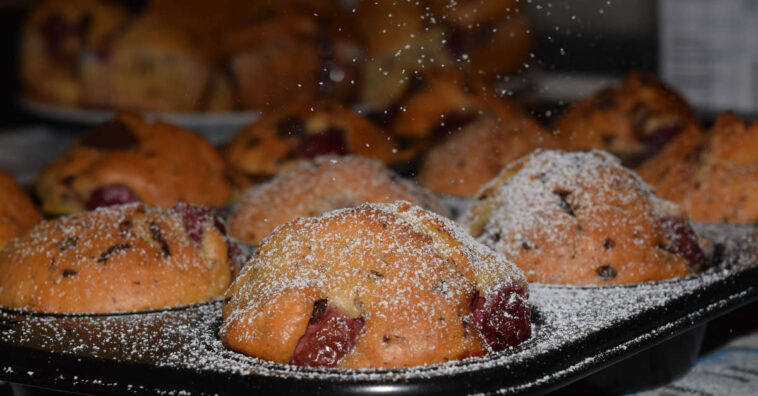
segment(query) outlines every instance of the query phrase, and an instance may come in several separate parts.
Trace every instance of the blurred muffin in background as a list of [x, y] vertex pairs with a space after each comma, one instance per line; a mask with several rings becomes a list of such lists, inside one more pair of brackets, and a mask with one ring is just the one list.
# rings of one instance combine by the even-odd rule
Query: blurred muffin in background
[[538, 148], [556, 148], [557, 144], [553, 135], [548, 132], [533, 118], [518, 109], [517, 105], [480, 99], [481, 106], [471, 106], [468, 111], [449, 113], [444, 116], [434, 134], [440, 141], [430, 149], [425, 155], [418, 173], [417, 180], [421, 185], [438, 194], [467, 197], [472, 196], [486, 183], [499, 174], [506, 165]]
[[10, 174], [0, 170], [0, 250], [14, 237], [21, 235], [40, 221], [42, 217], [39, 212], [30, 199], [22, 190]]
[[552, 127], [556, 132], [563, 148], [569, 150], [603, 149], [618, 155], [626, 164], [633, 165], [643, 158], [656, 152], [664, 145], [684, 130], [687, 125], [696, 121], [694, 114], [684, 99], [652, 75], [631, 72], [618, 87], [604, 89], [587, 98], [578, 100], [555, 121]]
[[227, 224], [231, 235], [242, 241], [256, 245], [279, 225], [294, 220], [299, 217], [316, 217], [332, 210], [357, 206], [369, 202], [389, 203], [399, 200], [407, 201], [444, 216], [451, 216], [446, 208], [431, 194], [411, 181], [400, 177], [378, 161], [358, 156], [322, 156], [312, 160], [303, 160], [277, 175], [270, 182], [249, 189], [234, 207]]
[[106, 122], [91, 129], [82, 136], [60, 157], [45, 167], [36, 183], [36, 191], [42, 202], [44, 212], [51, 214], [68, 214], [100, 207], [139, 201], [147, 204], [167, 208], [179, 202], [216, 207], [228, 204], [235, 192], [235, 177], [219, 152], [205, 139], [185, 129], [162, 122], [148, 122], [136, 115], [120, 114], [115, 120]]
[[135, 110], [146, 110], [166, 112], [191, 112], [203, 109], [203, 100], [210, 83], [211, 69], [206, 56], [184, 32], [169, 25], [162, 19], [148, 13], [129, 23], [127, 28], [96, 53], [91, 53], [85, 57], [82, 65], [83, 97], [84, 103], [88, 106]]
[[230, 163], [252, 178], [258, 180], [268, 178], [298, 159], [308, 159], [327, 154], [355, 154], [379, 160], [385, 163], [392, 163], [401, 158], [400, 154], [392, 138], [369, 121], [348, 108], [335, 101], [323, 99], [315, 102], [296, 103], [273, 110], [262, 116], [259, 120], [240, 131], [226, 147], [225, 152]]
[[661, 196], [680, 204], [692, 219], [702, 222], [717, 223], [758, 223], [758, 121], [743, 121], [733, 114], [727, 113], [718, 117], [712, 129], [705, 132], [693, 125], [663, 148], [657, 155], [646, 162], [639, 169], [640, 176], [653, 185]]
[[447, 0], [428, 0], [433, 14], [441, 22], [446, 25], [445, 40], [445, 47], [454, 59], [463, 65], [472, 81], [488, 84], [498, 77], [515, 72], [527, 61], [532, 47], [529, 35], [529, 26], [525, 11], [521, 10], [517, 0], [466, 0], [454, 2]]
[[303, 8], [282, 7], [281, 5], [261, 12], [250, 23], [225, 31], [221, 41], [227, 67], [237, 85], [237, 91], [242, 107], [255, 109], [272, 108], [296, 101], [311, 100], [316, 97], [329, 97], [349, 101], [355, 99], [360, 78], [360, 62], [363, 58], [363, 50], [354, 39], [349, 22], [336, 11], [322, 14]]
[[20, 78], [25, 90], [35, 98], [49, 102], [66, 105], [78, 105], [81, 97], [80, 64], [84, 56], [95, 56], [101, 46], [105, 45], [126, 23], [129, 15], [124, 8], [113, 2], [97, 0], [48, 0], [33, 9], [27, 17], [22, 27], [19, 59]]
[[595, 150], [588, 152], [538, 151], [511, 164], [495, 179], [480, 190], [461, 222], [477, 240], [509, 258], [522, 269], [530, 282], [569, 284], [625, 284], [659, 280], [684, 276], [704, 270], [709, 266], [687, 217], [679, 206], [656, 196], [654, 190], [630, 170], [622, 167], [618, 159], [607, 153]]
[[362, 1], [357, 7], [353, 16], [355, 26], [367, 50], [360, 100], [364, 104], [377, 108], [384, 108], [393, 103], [402, 95], [415, 73], [454, 66], [453, 59], [444, 47], [444, 30], [425, 9], [421, 2], [384, 2]]

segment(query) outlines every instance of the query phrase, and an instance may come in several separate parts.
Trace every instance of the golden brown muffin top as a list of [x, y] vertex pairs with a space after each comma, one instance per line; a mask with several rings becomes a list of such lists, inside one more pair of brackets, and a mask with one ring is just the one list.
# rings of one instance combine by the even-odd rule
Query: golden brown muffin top
[[402, 178], [377, 161], [357, 156], [322, 156], [310, 161], [305, 160], [282, 172], [269, 182], [252, 188], [246, 192], [236, 205], [227, 223], [232, 236], [251, 244], [257, 244], [277, 226], [300, 217], [314, 217], [332, 210], [357, 206], [367, 202], [393, 202], [397, 200], [406, 200], [442, 215], [449, 217], [449, 212], [433, 195], [411, 181]]
[[661, 196], [679, 203], [694, 220], [705, 222], [758, 223], [758, 121], [746, 122], [730, 112], [719, 116], [711, 130], [703, 131], [693, 125], [639, 168], [640, 175], [655, 187]]
[[696, 121], [693, 112], [684, 99], [652, 75], [641, 73], [629, 73], [619, 87], [604, 89], [587, 98], [579, 100], [556, 120], [553, 127], [566, 149], [577, 150], [604, 149], [620, 155], [642, 155], [654, 152], [679, 133], [689, 124]]
[[655, 196], [653, 189], [632, 172], [621, 166], [617, 158], [600, 151], [584, 152], [538, 151], [511, 164], [496, 178], [482, 188], [461, 222], [481, 242], [506, 255], [524, 270], [530, 281], [553, 283], [596, 284], [632, 283], [683, 276], [705, 268], [705, 259], [686, 218], [678, 206]]
[[226, 147], [226, 156], [233, 165], [247, 174], [252, 176], [273, 175], [296, 160], [331, 154], [354, 154], [377, 159], [386, 163], [396, 162], [400, 156], [394, 142], [389, 135], [355, 112], [336, 101], [323, 99], [312, 102], [298, 102], [272, 111], [264, 115], [256, 122], [240, 131]]
[[0, 254], [0, 306], [40, 312], [71, 313], [101, 313], [158, 309], [207, 301], [222, 294], [232, 278], [225, 237], [214, 225], [213, 218], [187, 208], [164, 211], [139, 204], [131, 204], [98, 210], [41, 222], [22, 237], [14, 239]]
[[100, 187], [112, 185], [122, 185], [132, 190], [142, 202], [166, 208], [180, 202], [212, 206], [222, 206], [232, 198], [233, 186], [228, 177], [229, 169], [221, 154], [204, 138], [183, 128], [160, 121], [149, 122], [137, 115], [121, 113], [114, 120], [106, 122], [91, 129], [80, 138], [60, 157], [48, 165], [42, 172], [36, 184], [36, 191], [43, 201], [43, 210], [48, 213], [63, 214], [84, 210], [92, 193]]
[[[481, 341], [461, 333], [456, 336], [445, 330], [453, 320], [438, 322], [439, 317], [464, 315], [471, 311], [471, 295], [477, 292], [484, 296], [506, 284], [525, 291], [527, 286], [524, 276], [513, 264], [476, 242], [451, 221], [400, 200], [392, 204], [364, 204], [357, 208], [335, 211], [318, 218], [302, 218], [281, 226], [262, 242], [257, 252], [226, 293], [223, 308], [224, 323], [220, 333], [222, 340], [230, 341], [230, 335], [238, 348], [249, 354], [276, 361], [287, 362], [311, 315], [311, 309], [316, 301], [325, 299], [351, 317], [364, 317], [365, 323], [356, 347], [340, 362], [340, 367], [377, 367], [406, 366], [441, 361], [435, 348], [453, 350], [465, 357], [467, 352], [483, 353]], [[409, 340], [397, 339], [403, 347], [394, 348], [386, 336], [396, 331]]]

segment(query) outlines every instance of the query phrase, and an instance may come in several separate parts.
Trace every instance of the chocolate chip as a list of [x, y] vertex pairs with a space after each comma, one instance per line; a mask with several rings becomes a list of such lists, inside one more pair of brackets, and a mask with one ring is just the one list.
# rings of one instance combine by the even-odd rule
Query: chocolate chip
[[608, 250], [613, 248], [616, 246], [615, 241], [609, 238], [608, 238], [604, 241], [603, 246], [606, 250]]
[[383, 343], [389, 343], [391, 341], [391, 337], [387, 335], [383, 335], [382, 340]]
[[77, 270], [69, 269], [63, 269], [62, 272], [62, 276], [65, 277], [70, 277], [74, 276], [78, 274], [78, 272]]
[[609, 265], [603, 265], [605, 266], [598, 267], [596, 270], [597, 275], [602, 278], [606, 280], [615, 278], [618, 274], [618, 272], [616, 269]]
[[127, 233], [132, 230], [131, 229], [133, 225], [132, 221], [128, 219], [127, 219], [119, 223], [118, 227], [120, 232], [123, 233]]
[[384, 275], [380, 272], [372, 270], [370, 271], [369, 272], [369, 277], [376, 280], [384, 277]]
[[314, 323], [318, 323], [323, 317], [326, 312], [328, 305], [328, 299], [321, 299], [314, 302], [312, 316], [309, 323], [313, 324]]
[[300, 137], [304, 136], [306, 132], [306, 128], [304, 122], [299, 116], [295, 115], [290, 115], [279, 120], [276, 125], [277, 136], [281, 138], [296, 137]]
[[139, 140], [128, 125], [118, 120], [106, 122], [88, 130], [80, 139], [80, 144], [87, 147], [106, 150], [126, 150], [134, 148], [138, 146]]
[[127, 250], [131, 248], [131, 244], [125, 243], [123, 244], [117, 244], [110, 247], [104, 251], [96, 261], [98, 263], [106, 263], [109, 258], [114, 254], [118, 252]]
[[72, 248], [77, 246], [78, 238], [79, 237], [70, 237], [62, 240], [58, 245], [59, 250], [61, 251], [65, 251]]
[[567, 199], [571, 192], [563, 190], [554, 190], [553, 193], [558, 196], [560, 200], [559, 204], [562, 210], [572, 217], [576, 217], [574, 210], [571, 205]]
[[223, 304], [227, 304], [233, 299], [230, 297], [226, 297], [228, 298], [223, 299]]
[[159, 244], [165, 259], [171, 256], [170, 248], [168, 243], [164, 237], [163, 237], [159, 227], [154, 221], [149, 224], [149, 229], [151, 233], [152, 238]]

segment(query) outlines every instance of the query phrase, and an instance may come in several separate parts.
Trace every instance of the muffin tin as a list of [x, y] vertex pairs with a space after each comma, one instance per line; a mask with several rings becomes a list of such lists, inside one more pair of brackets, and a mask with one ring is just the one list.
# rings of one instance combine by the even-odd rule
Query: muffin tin
[[680, 279], [625, 286], [589, 287], [530, 284], [534, 331], [531, 340], [504, 352], [437, 365], [391, 370], [358, 370], [316, 369], [277, 364], [245, 356], [225, 349], [216, 336], [222, 318], [219, 301], [177, 309], [142, 313], [103, 315], [46, 315], [0, 310], [0, 380], [83, 393], [114, 394], [226, 395], [245, 394], [321, 394], [325, 395], [376, 394], [516, 394], [541, 394], [560, 387], [698, 326], [732, 309], [758, 298], [758, 228], [751, 226], [699, 225], [698, 234], [713, 239], [715, 267], [703, 273]]

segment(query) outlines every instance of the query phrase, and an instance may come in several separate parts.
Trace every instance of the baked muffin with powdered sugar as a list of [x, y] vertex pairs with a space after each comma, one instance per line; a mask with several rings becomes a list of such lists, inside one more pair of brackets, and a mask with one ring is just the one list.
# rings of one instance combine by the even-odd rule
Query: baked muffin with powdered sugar
[[537, 151], [511, 164], [497, 177], [480, 190], [461, 222], [476, 239], [514, 261], [525, 273], [529, 281], [551, 283], [582, 284], [622, 284], [659, 280], [683, 276], [703, 270], [708, 265], [687, 217], [677, 205], [657, 197], [653, 189], [631, 171], [621, 166], [618, 159], [602, 151], [583, 152]]
[[390, 204], [364, 204], [357, 208], [335, 211], [318, 218], [302, 218], [280, 226], [262, 242], [254, 256], [225, 295], [220, 339], [226, 347], [258, 358], [297, 365], [348, 368], [400, 367], [439, 363], [505, 349], [526, 340], [531, 334], [527, 279], [516, 266], [478, 243], [451, 221], [403, 201]]
[[12, 240], [0, 253], [0, 307], [51, 313], [104, 313], [160, 309], [208, 301], [223, 294], [236, 268], [229, 256], [229, 246], [223, 234], [223, 225], [206, 208], [181, 204], [166, 211], [136, 203], [95, 210], [40, 223], [21, 237]]
[[450, 217], [450, 213], [442, 203], [431, 193], [409, 180], [402, 178], [378, 161], [358, 156], [320, 156], [313, 160], [304, 160], [279, 174], [269, 182], [253, 187], [247, 191], [235, 206], [228, 220], [230, 234], [242, 241], [256, 245], [279, 225], [300, 217], [314, 217], [332, 210], [356, 206], [368, 202], [393, 202], [397, 200], [406, 200], [439, 214]]

